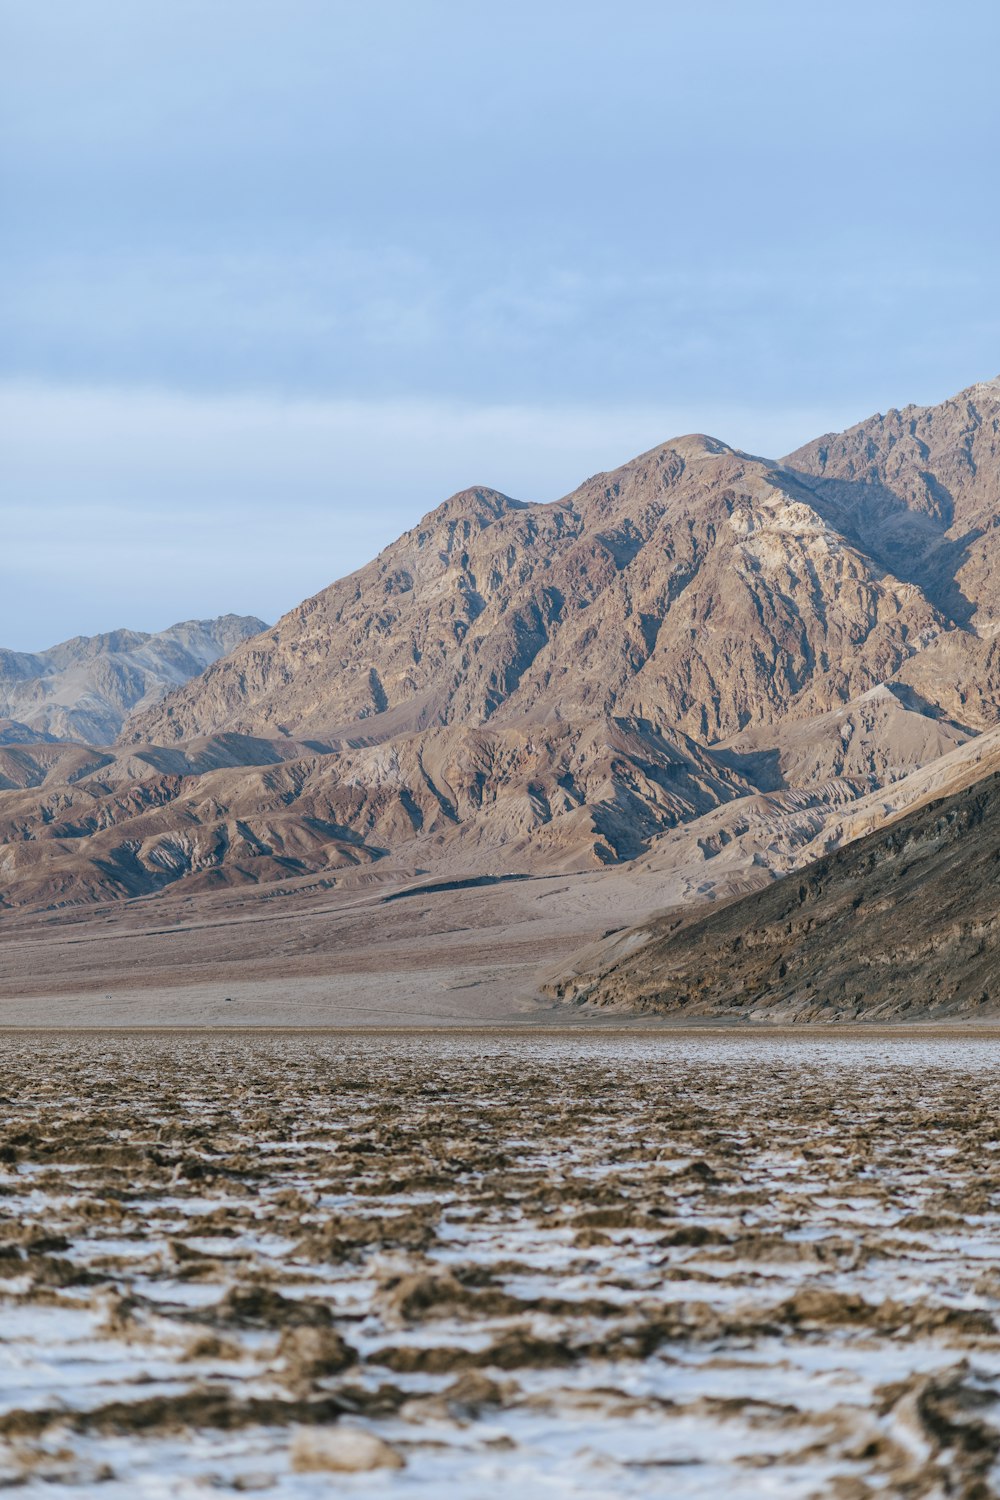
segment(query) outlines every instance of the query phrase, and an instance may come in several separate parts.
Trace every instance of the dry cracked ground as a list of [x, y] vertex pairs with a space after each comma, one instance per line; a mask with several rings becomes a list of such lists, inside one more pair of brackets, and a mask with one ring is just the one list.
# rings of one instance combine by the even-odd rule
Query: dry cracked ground
[[627, 1036], [6, 1034], [0, 1094], [0, 1482], [27, 1496], [162, 1497], [258, 1492], [271, 1496], [571, 1496], [989, 1497], [1000, 1493], [1000, 1042], [942, 1037]]

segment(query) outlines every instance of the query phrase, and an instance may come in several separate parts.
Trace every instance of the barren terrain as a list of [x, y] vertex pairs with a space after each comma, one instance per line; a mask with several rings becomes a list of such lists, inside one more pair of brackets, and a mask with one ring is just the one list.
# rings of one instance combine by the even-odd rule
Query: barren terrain
[[1000, 1193], [997, 1042], [869, 1036], [458, 1037], [37, 1035], [6, 1037], [0, 1160], [0, 1479], [26, 1495], [125, 1500], [258, 1492], [296, 1500], [342, 1495], [605, 1496], [871, 1500], [880, 1495], [988, 1500], [1000, 1492]]
[[377, 885], [350, 890], [262, 890], [119, 904], [73, 913], [7, 914], [0, 977], [0, 1026], [371, 1025], [523, 1022], [566, 1015], [566, 1008], [539, 994], [544, 980], [595, 934], [610, 926], [623, 927], [656, 902], [664, 884], [657, 874], [635, 872], [625, 879], [596, 874], [438, 887], [426, 880], [401, 889]]
[[[680, 826], [771, 794], [792, 803], [836, 812], [943, 758], [1000, 719], [998, 530], [993, 526], [1000, 475], [1000, 381], [978, 384], [936, 407], [889, 412], [773, 463], [698, 434], [672, 439], [550, 504], [518, 501], [480, 485], [456, 493], [357, 572], [332, 584], [150, 707], [139, 682], [119, 743], [82, 757], [78, 747], [18, 744], [0, 755], [0, 902], [13, 909], [91, 904], [155, 894], [340, 877], [366, 865], [455, 875], [580, 873], [646, 859]], [[763, 838], [757, 851], [766, 869], [782, 869], [782, 851]], [[95, 712], [92, 684], [72, 712]]]

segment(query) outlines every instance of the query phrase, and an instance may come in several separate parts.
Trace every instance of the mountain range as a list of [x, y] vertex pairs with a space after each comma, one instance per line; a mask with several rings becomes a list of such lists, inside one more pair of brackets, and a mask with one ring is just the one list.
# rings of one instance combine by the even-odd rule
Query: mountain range
[[[660, 887], [665, 929], [635, 918], [622, 953], [595, 952], [549, 990], [591, 1003], [671, 1007], [654, 969], [698, 961], [688, 907], [700, 899], [737, 903], [698, 919], [715, 943], [711, 922], [779, 908], [790, 883], [759, 889], [818, 858], [841, 861], [869, 840], [919, 826], [935, 797], [969, 796], [968, 768], [988, 769], [990, 730], [1000, 718], [1000, 381], [984, 382], [935, 407], [904, 407], [819, 439], [774, 462], [698, 434], [670, 441], [550, 504], [525, 503], [480, 486], [455, 494], [363, 568], [300, 605], [271, 627], [231, 617], [199, 629], [220, 648], [201, 662], [193, 635], [173, 643], [200, 667], [171, 677], [166, 637], [124, 637], [98, 652], [79, 642], [35, 658], [0, 657], [0, 708], [16, 721], [0, 751], [0, 900], [10, 908], [79, 907], [137, 896], [267, 886], [279, 891], [403, 889], [416, 882], [644, 871]], [[141, 691], [122, 665], [128, 654], [151, 677]], [[732, 1005], [713, 991], [697, 1005]], [[67, 731], [90, 744], [54, 743]]]
[[228, 615], [211, 620], [181, 622], [154, 634], [122, 629], [91, 637], [77, 637], [42, 652], [30, 653], [0, 649], [0, 745], [66, 740], [99, 745], [115, 741], [129, 712], [146, 710], [169, 692], [192, 678], [247, 637], [266, 629], [265, 622], [254, 617]]

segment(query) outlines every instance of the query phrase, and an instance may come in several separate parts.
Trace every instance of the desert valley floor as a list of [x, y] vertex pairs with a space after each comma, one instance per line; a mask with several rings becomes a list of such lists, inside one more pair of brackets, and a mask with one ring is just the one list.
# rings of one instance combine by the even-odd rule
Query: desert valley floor
[[663, 889], [662, 877], [613, 871], [438, 889], [363, 888], [353, 893], [222, 892], [217, 895], [111, 904], [99, 910], [5, 915], [4, 962], [0, 980], [0, 1025], [219, 1025], [230, 1026], [431, 1025], [574, 1020], [581, 1012], [539, 994], [546, 976], [603, 930], [625, 927], [652, 906]]
[[369, 561], [265, 626], [254, 616], [185, 621], [157, 634], [121, 630], [0, 657], [0, 1478], [32, 1499], [173, 1500], [257, 1491], [285, 1500], [326, 1496], [716, 1500], [1000, 1500], [1000, 380], [988, 380], [935, 407], [894, 409], [772, 462], [698, 433], [669, 441], [543, 505], [475, 485], [448, 498]]

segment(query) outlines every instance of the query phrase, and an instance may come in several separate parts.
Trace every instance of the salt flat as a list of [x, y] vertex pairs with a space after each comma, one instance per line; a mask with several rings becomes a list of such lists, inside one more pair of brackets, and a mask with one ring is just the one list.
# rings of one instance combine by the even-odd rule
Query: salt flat
[[[323, 1494], [497, 1496], [749, 1496], [996, 1495], [1000, 1478], [1000, 1043], [983, 1035], [687, 1033], [132, 1033], [6, 1032], [0, 1122], [0, 1474], [30, 1495], [173, 1497], [254, 1491], [304, 1500]], [[314, 1468], [362, 1451], [376, 1466], [363, 1475]]]

